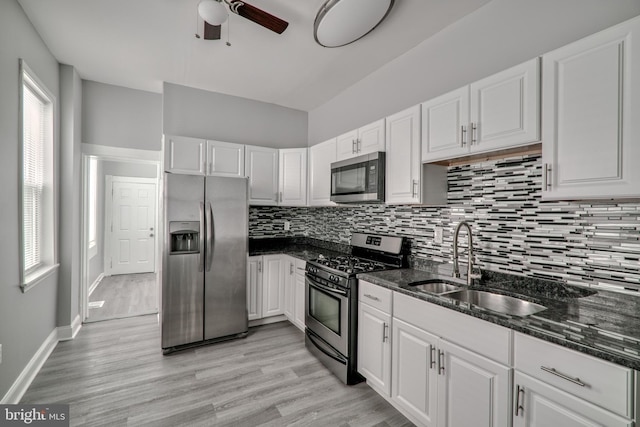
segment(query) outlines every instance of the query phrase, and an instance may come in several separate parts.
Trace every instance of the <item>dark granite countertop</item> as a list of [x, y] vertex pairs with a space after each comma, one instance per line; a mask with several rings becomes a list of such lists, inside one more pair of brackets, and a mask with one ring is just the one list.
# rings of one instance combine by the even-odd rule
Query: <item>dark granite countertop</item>
[[599, 291], [548, 281], [489, 272], [483, 272], [483, 280], [474, 282], [473, 289], [490, 290], [539, 303], [548, 308], [531, 316], [520, 317], [502, 314], [463, 303], [457, 303], [451, 299], [414, 290], [409, 284], [415, 282], [434, 279], [453, 281], [450, 264], [433, 265], [427, 271], [410, 268], [369, 273], [361, 273], [357, 277], [372, 283], [515, 330], [587, 354], [624, 366], [640, 370], [640, 297], [615, 292]]
[[285, 254], [307, 261], [314, 260], [321, 254], [327, 257], [332, 256], [343, 255], [351, 252], [348, 245], [332, 243], [316, 239], [306, 238], [267, 238], [265, 239], [249, 239], [249, 256], [254, 256], [276, 254]]

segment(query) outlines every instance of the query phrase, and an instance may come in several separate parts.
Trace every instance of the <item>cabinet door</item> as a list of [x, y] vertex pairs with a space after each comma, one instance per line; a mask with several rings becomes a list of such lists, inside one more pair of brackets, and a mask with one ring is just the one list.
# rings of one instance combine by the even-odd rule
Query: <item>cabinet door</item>
[[209, 140], [207, 142], [207, 174], [219, 176], [244, 177], [245, 175], [244, 171], [245, 165], [245, 145]]
[[470, 115], [471, 127], [468, 131], [472, 151], [478, 153], [532, 143], [540, 140], [540, 72], [539, 59], [536, 58], [476, 82], [470, 85]]
[[420, 105], [418, 105], [388, 117], [386, 121], [386, 183], [386, 203], [420, 203], [420, 167], [421, 163], [420, 150]]
[[250, 146], [245, 146], [245, 171], [249, 179], [249, 203], [253, 205], [277, 205], [278, 183], [278, 150], [264, 147]]
[[435, 98], [422, 104], [422, 161], [431, 161], [454, 158], [468, 154], [470, 137], [468, 129], [469, 119], [469, 86], [461, 88]]
[[358, 129], [358, 134], [356, 147], [357, 149], [357, 154], [361, 155], [381, 151], [385, 151], [385, 120], [381, 119]]
[[420, 425], [429, 426], [436, 426], [436, 421], [438, 377], [436, 355], [438, 338], [424, 331], [398, 319], [393, 318], [392, 349], [392, 400]]
[[551, 426], [574, 427], [592, 427], [596, 426], [619, 427], [630, 427], [634, 425], [633, 421], [621, 417], [569, 394], [519, 372], [515, 370], [514, 410], [513, 427], [546, 427]]
[[543, 154], [544, 172], [542, 197], [546, 199], [570, 199], [636, 197], [640, 196], [640, 169], [637, 162], [640, 157], [640, 121], [637, 116], [640, 109], [640, 84], [635, 80], [640, 73], [640, 19], [634, 19], [561, 48], [543, 56]]
[[389, 398], [391, 391], [391, 351], [390, 338], [391, 316], [384, 312], [361, 302], [359, 303], [358, 320], [358, 346], [357, 361], [358, 371], [366, 378], [367, 383]]
[[354, 157], [358, 154], [357, 151], [357, 145], [358, 131], [354, 130], [341, 135], [336, 138], [336, 158], [338, 161]]
[[510, 368], [495, 362], [443, 340], [439, 340], [438, 355], [442, 358], [443, 368], [439, 377], [438, 426], [451, 426], [506, 427], [511, 425], [511, 393]]
[[254, 320], [262, 318], [262, 285], [263, 263], [262, 256], [254, 256], [248, 257], [247, 272], [247, 302], [248, 320]]
[[300, 148], [296, 149], [283, 149], [279, 150], [279, 204], [287, 206], [305, 206], [307, 197], [307, 148]]
[[305, 328], [305, 286], [304, 263], [301, 271], [299, 265], [295, 276], [294, 291], [295, 295], [294, 308], [294, 323], [300, 330], [304, 332]]
[[318, 206], [335, 205], [330, 201], [331, 183], [331, 163], [336, 162], [336, 138], [320, 143], [309, 148], [309, 205], [314, 206]]
[[264, 271], [263, 276], [262, 299], [262, 316], [266, 317], [284, 314], [285, 294], [285, 281], [286, 263], [282, 255], [264, 255], [263, 260]]
[[284, 313], [288, 320], [293, 323], [294, 321], [295, 288], [295, 259], [288, 256], [283, 256], [283, 261], [285, 265], [284, 298], [285, 298], [284, 307]]
[[165, 155], [165, 171], [174, 173], [198, 175], [205, 175], [205, 163], [206, 141], [202, 139], [174, 136], [165, 136], [165, 143], [164, 147]]

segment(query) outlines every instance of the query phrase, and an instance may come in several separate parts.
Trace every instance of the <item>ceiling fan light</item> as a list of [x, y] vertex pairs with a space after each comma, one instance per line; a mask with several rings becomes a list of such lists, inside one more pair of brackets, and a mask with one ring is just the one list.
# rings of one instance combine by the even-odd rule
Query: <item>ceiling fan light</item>
[[228, 13], [226, 8], [222, 2], [214, 0], [202, 0], [198, 5], [198, 13], [202, 19], [211, 25], [220, 25], [227, 21], [228, 17]]

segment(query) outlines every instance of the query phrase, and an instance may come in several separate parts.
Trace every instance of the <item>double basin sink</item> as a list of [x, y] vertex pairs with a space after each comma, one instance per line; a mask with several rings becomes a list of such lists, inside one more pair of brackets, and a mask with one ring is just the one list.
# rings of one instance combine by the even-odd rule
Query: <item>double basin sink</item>
[[462, 286], [437, 279], [411, 283], [409, 283], [410, 288], [416, 291], [440, 296], [451, 300], [455, 303], [473, 305], [492, 311], [505, 314], [519, 316], [527, 316], [537, 313], [546, 309], [543, 305], [488, 290], [469, 289]]

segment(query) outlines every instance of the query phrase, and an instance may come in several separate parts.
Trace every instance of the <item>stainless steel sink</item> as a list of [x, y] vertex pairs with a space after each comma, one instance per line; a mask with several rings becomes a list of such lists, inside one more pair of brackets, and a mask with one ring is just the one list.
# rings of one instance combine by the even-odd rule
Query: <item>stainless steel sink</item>
[[486, 291], [474, 290], [459, 290], [461, 291], [451, 292], [441, 296], [443, 296], [452, 300], [475, 305], [493, 311], [510, 315], [527, 316], [545, 310], [545, 306], [532, 302], [509, 296]]
[[442, 294], [447, 292], [458, 291], [462, 287], [437, 279], [430, 280], [415, 282], [408, 284], [415, 290], [435, 294]]

